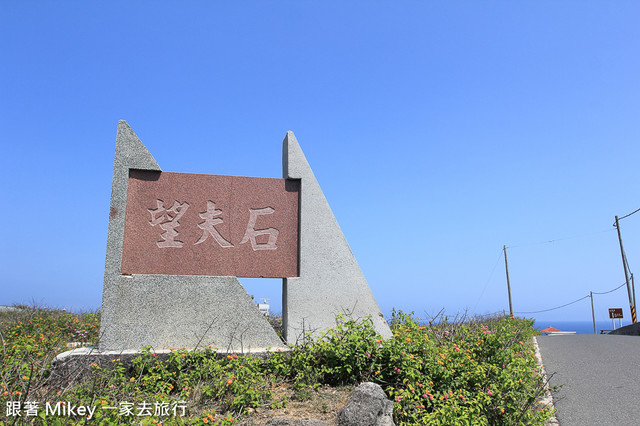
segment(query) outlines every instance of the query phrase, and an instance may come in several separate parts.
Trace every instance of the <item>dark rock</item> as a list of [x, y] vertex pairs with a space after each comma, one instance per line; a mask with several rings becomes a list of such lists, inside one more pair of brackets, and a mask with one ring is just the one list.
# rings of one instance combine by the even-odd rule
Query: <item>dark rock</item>
[[348, 402], [339, 413], [337, 424], [341, 426], [395, 426], [393, 419], [393, 403], [387, 399], [386, 394], [379, 385], [370, 382], [362, 383], [362, 384], [355, 389]]

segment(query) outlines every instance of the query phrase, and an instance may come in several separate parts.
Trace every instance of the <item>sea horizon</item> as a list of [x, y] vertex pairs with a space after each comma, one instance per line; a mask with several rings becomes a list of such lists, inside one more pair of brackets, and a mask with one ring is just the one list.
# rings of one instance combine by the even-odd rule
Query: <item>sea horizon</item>
[[[534, 326], [536, 329], [541, 330], [549, 327], [553, 327], [562, 331], [574, 331], [578, 334], [594, 334], [593, 325], [593, 321], [572, 321], [558, 320], [560, 321], [552, 320], [536, 320]], [[614, 329], [612, 325], [612, 320], [596, 320], [596, 334], [600, 334], [602, 329], [608, 331]], [[629, 321], [622, 319], [622, 326], [630, 325]], [[615, 329], [620, 328], [619, 320], [615, 320]]]

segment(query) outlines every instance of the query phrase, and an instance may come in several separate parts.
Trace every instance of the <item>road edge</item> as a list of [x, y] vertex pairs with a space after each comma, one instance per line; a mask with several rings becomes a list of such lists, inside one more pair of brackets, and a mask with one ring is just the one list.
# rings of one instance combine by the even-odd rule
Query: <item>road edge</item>
[[537, 336], [533, 336], [533, 340], [535, 351], [535, 356], [539, 366], [540, 372], [544, 378], [545, 386], [545, 391], [540, 403], [546, 406], [550, 406], [554, 408], [554, 415], [547, 421], [546, 426], [558, 425], [560, 424], [555, 415], [556, 408], [554, 403], [553, 398], [549, 389], [549, 378], [546, 373], [543, 362], [542, 357], [537, 340]]

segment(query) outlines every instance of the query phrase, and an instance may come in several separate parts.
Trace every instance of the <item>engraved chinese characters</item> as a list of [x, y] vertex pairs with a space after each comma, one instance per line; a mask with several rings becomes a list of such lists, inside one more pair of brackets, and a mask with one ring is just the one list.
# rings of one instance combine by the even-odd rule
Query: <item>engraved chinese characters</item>
[[[151, 214], [150, 226], [159, 225], [165, 232], [161, 233], [162, 240], [156, 243], [159, 248], [175, 247], [182, 248], [184, 243], [174, 239], [179, 234], [175, 229], [179, 224], [179, 220], [189, 207], [188, 202], [180, 203], [175, 200], [171, 209], [165, 210], [163, 200], [157, 199], [157, 209], [147, 209]], [[258, 215], [272, 214], [276, 210], [270, 207], [256, 209], [249, 209], [250, 217], [245, 234], [240, 244], [251, 241], [252, 250], [277, 250], [276, 242], [279, 232], [276, 228], [261, 229], [255, 230], [255, 226]], [[215, 218], [223, 212], [216, 208], [214, 202], [207, 200], [207, 210], [199, 215], [204, 221], [197, 226], [204, 231], [201, 237], [195, 244], [199, 244], [205, 241], [210, 236], [223, 248], [235, 246], [221, 236], [215, 226], [223, 222], [222, 218]], [[258, 244], [256, 237], [261, 235], [269, 235], [268, 241], [264, 244]]]
[[[164, 240], [156, 242], [159, 248], [174, 247], [181, 248], [184, 242], [175, 240], [178, 233], [175, 229], [179, 224], [179, 220], [189, 206], [186, 202], [181, 204], [176, 201], [170, 209], [165, 210], [163, 200], [157, 200], [157, 208], [154, 210], [148, 209], [152, 217], [149, 223], [153, 226], [158, 225], [165, 231], [161, 236]], [[170, 213], [174, 213], [173, 217]]]
[[[259, 215], [266, 215], [274, 213], [275, 209], [268, 207], [259, 209], [250, 209], [250, 217], [245, 234], [241, 242], [241, 244], [250, 240], [253, 250], [273, 250], [277, 249], [276, 242], [279, 232], [276, 228], [261, 229], [259, 230], [254, 229], [258, 214]], [[265, 244], [258, 244], [256, 241], [256, 237], [262, 235], [269, 235], [268, 242]]]
[[200, 217], [206, 221], [203, 222], [197, 225], [204, 231], [201, 237], [195, 244], [199, 244], [205, 241], [210, 234], [221, 247], [234, 247], [231, 243], [223, 238], [215, 228], [214, 226], [223, 222], [221, 218], [214, 218], [223, 212], [215, 207], [215, 203], [211, 201], [207, 201], [207, 208], [206, 212], [200, 213]]
[[290, 277], [298, 275], [298, 211], [299, 183], [291, 180], [210, 175], [206, 175], [130, 170], [122, 267], [122, 274], [151, 274], [274, 277]]

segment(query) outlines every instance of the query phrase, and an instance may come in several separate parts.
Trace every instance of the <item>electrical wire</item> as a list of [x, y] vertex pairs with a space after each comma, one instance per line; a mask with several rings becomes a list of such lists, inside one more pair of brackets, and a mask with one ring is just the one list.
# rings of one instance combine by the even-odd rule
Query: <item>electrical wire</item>
[[546, 312], [562, 308], [573, 304], [590, 297], [590, 295], [587, 295], [583, 297], [574, 301], [560, 306], [548, 309], [538, 311], [524, 312], [515, 312], [513, 313], [520, 314], [530, 314]]
[[611, 290], [604, 292], [592, 292], [593, 294], [597, 294], [601, 295], [603, 294], [607, 294], [615, 291], [626, 285], [626, 281], [619, 286], [612, 290]]
[[[515, 312], [513, 313], [522, 314], [530, 314], [546, 312], [562, 308], [578, 302], [587, 298], [591, 297], [591, 295], [587, 295], [570, 303], [569, 303], [556, 307], [539, 311], [525, 312]], [[615, 291], [626, 285], [626, 281], [625, 283], [623, 283], [619, 286], [611, 290], [604, 292], [590, 292], [593, 294], [597, 294], [601, 295], [610, 293]]]
[[475, 311], [476, 308], [480, 300], [484, 294], [489, 283], [492, 277], [499, 262], [503, 255], [503, 251], [501, 248], [500, 251], [495, 263], [492, 269], [489, 277], [485, 283], [480, 295], [477, 300], [475, 305], [473, 309]]
[[640, 208], [626, 215], [619, 218], [617, 219], [620, 220], [621, 220], [630, 216], [638, 212], [639, 210], [640, 212]]
[[604, 230], [585, 234], [583, 234], [570, 237], [556, 239], [529, 243], [520, 244], [512, 246], [507, 246], [507, 248], [516, 248], [534, 245], [546, 244], [551, 243], [568, 240], [587, 237], [594, 235], [614, 231], [611, 229]]

